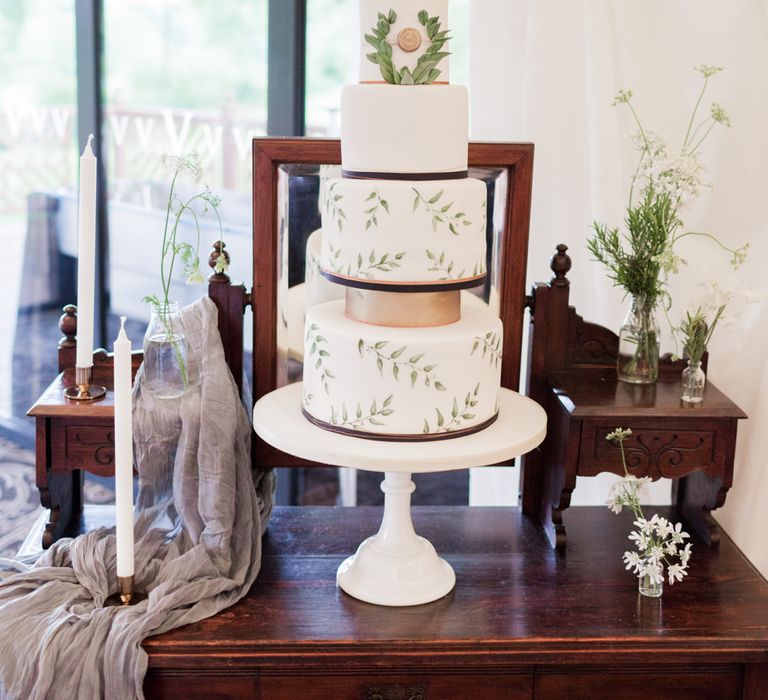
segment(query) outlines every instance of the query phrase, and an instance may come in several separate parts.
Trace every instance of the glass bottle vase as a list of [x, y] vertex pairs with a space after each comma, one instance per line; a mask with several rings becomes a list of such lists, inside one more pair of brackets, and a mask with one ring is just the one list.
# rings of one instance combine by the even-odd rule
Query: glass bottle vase
[[635, 384], [650, 384], [656, 382], [658, 377], [659, 355], [659, 327], [655, 313], [655, 306], [649, 304], [641, 297], [632, 296], [630, 308], [619, 333], [619, 345], [617, 365], [618, 378], [623, 381]]
[[641, 595], [652, 598], [658, 598], [662, 596], [664, 587], [663, 574], [659, 576], [654, 576], [647, 572], [644, 566], [642, 566], [638, 578], [638, 590]]
[[178, 398], [185, 392], [188, 385], [187, 364], [187, 348], [184, 330], [178, 303], [172, 302], [152, 306], [150, 321], [144, 339], [144, 370], [143, 387], [157, 398], [164, 399]]
[[689, 359], [687, 366], [682, 372], [681, 385], [681, 398], [684, 402], [693, 403], [697, 403], [702, 402], [703, 398], [706, 381], [706, 376], [701, 366], [701, 361], [693, 361]]

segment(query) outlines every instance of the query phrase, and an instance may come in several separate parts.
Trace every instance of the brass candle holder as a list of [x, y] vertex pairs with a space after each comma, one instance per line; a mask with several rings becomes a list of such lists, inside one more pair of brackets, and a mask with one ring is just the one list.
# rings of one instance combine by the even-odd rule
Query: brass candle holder
[[118, 588], [118, 592], [108, 597], [105, 601], [104, 607], [127, 606], [138, 604], [147, 598], [146, 594], [134, 590], [135, 578], [133, 575], [125, 577], [117, 576]]
[[77, 366], [75, 369], [75, 386], [69, 387], [64, 391], [64, 395], [68, 400], [77, 401], [93, 401], [103, 398], [106, 394], [106, 387], [99, 385], [93, 385], [93, 367], [81, 367]]

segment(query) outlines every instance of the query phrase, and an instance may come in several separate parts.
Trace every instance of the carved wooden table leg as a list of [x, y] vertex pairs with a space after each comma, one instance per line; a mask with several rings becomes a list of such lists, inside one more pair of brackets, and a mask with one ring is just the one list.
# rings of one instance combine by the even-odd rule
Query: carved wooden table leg
[[680, 512], [694, 531], [710, 546], [718, 546], [720, 542], [720, 530], [711, 515], [711, 511], [723, 505], [728, 489], [724, 484], [723, 478], [708, 477], [704, 472], [694, 472], [681, 478], [677, 490], [677, 505]]
[[[564, 411], [558, 409], [556, 401], [550, 397], [548, 413], [550, 417], [549, 433], [539, 466], [542, 472], [542, 491], [538, 517], [553, 548], [562, 551], [566, 545], [566, 530], [562, 514], [570, 505], [571, 495], [576, 485], [581, 427], [578, 422], [572, 422]], [[558, 416], [553, 421], [552, 416]]]

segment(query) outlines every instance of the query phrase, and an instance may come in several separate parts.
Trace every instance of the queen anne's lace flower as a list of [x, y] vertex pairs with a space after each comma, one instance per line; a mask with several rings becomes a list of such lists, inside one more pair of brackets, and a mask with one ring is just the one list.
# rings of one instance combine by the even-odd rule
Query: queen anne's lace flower
[[698, 72], [705, 78], [711, 77], [713, 75], [723, 70], [723, 68], [706, 64], [699, 64], [693, 68]]
[[[635, 545], [638, 551], [624, 551], [623, 559], [626, 569], [654, 584], [663, 584], [665, 565], [670, 585], [677, 581], [681, 581], [686, 574], [691, 554], [691, 542], [686, 543], [681, 549], [682, 542], [690, 536], [683, 531], [681, 523], [672, 523], [666, 518], [656, 513], [649, 519], [645, 517], [639, 499], [638, 492], [641, 485], [650, 480], [649, 476], [640, 478], [628, 474], [623, 444], [624, 440], [631, 434], [631, 430], [618, 428], [606, 436], [608, 440], [618, 442], [620, 448], [625, 477], [613, 485], [607, 504], [613, 512], [619, 513], [623, 507], [630, 507], [635, 516], [634, 525], [636, 529], [627, 536]], [[671, 560], [677, 558], [677, 563]]]

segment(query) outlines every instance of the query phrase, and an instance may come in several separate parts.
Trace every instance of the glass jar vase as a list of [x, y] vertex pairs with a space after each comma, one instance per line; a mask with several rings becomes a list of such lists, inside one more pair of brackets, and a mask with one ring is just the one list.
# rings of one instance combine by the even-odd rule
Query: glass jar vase
[[143, 386], [157, 398], [164, 399], [178, 398], [185, 392], [188, 385], [187, 360], [187, 348], [184, 330], [178, 303], [172, 302], [166, 304], [159, 304], [151, 306], [151, 317], [144, 339], [144, 371]]
[[655, 313], [655, 306], [647, 303], [643, 298], [633, 296], [629, 310], [620, 331], [617, 367], [618, 378], [622, 381], [635, 384], [652, 384], [658, 379], [659, 356], [659, 327]]
[[[663, 572], [660, 571], [660, 567], [646, 567], [644, 560], [640, 569], [640, 573], [638, 577], [638, 590], [641, 595], [652, 598], [658, 598], [662, 596], [664, 587]], [[658, 568], [658, 571], [653, 570]]]
[[684, 402], [693, 403], [697, 403], [702, 402], [703, 398], [706, 381], [706, 376], [701, 366], [701, 361], [693, 361], [689, 359], [687, 366], [682, 372], [681, 385], [681, 398]]

